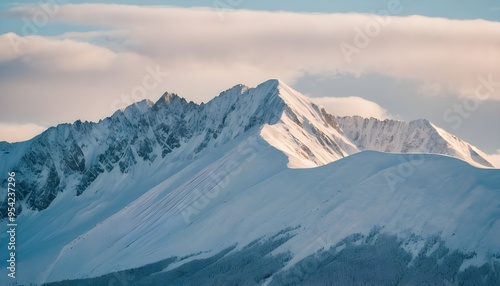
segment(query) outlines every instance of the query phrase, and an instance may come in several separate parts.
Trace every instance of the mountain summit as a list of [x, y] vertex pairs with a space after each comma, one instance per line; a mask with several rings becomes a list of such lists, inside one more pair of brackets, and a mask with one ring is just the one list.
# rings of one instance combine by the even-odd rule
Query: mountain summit
[[[112, 273], [133, 274], [129, 285], [155, 285], [167, 280], [173, 285], [183, 285], [209, 277], [216, 285], [219, 278], [232, 279], [233, 284], [260, 284], [271, 285], [314, 284], [328, 273], [337, 273], [338, 281], [350, 281], [352, 266], [345, 264], [350, 254], [359, 253], [374, 258], [371, 265], [390, 265], [399, 270], [374, 284], [393, 284], [398, 281], [424, 285], [427, 280], [417, 281], [418, 273], [433, 269], [428, 277], [442, 277], [443, 281], [466, 281], [470, 279], [494, 279], [500, 255], [498, 217], [500, 174], [498, 170], [475, 168], [491, 166], [478, 149], [424, 120], [408, 122], [347, 117], [337, 117], [279, 80], [269, 80], [253, 88], [237, 84], [205, 104], [189, 102], [175, 94], [166, 93], [155, 103], [145, 100], [130, 106], [97, 123], [79, 121], [51, 128], [29, 141], [11, 144], [0, 143], [1, 172], [16, 171], [18, 207], [20, 269], [30, 269], [21, 282], [26, 284], [58, 281], [66, 279], [91, 279], [77, 282], [90, 285], [107, 284], [112, 277], [91, 278]], [[318, 266], [304, 272], [301, 265], [313, 261]], [[440, 261], [453, 261], [451, 269], [439, 266]], [[5, 219], [7, 202], [4, 198], [2, 212]], [[382, 271], [376, 278], [381, 280], [387, 272]], [[385, 255], [374, 255], [383, 248]], [[234, 269], [242, 261], [248, 264]]]

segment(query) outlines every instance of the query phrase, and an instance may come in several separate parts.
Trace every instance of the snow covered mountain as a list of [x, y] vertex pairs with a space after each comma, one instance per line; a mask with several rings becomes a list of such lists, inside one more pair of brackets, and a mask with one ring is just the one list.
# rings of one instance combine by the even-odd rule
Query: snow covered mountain
[[357, 116], [349, 116], [345, 117], [338, 117], [337, 120], [341, 128], [348, 138], [361, 150], [374, 150], [386, 152], [413, 153], [431, 153], [447, 155], [461, 159], [479, 167], [493, 167], [485, 158], [485, 154], [475, 147], [438, 127], [427, 120], [423, 119], [408, 122], [392, 120], [380, 120], [373, 118], [368, 119]]
[[[112, 280], [127, 279], [127, 285], [154, 285], [166, 280], [173, 285], [199, 284], [210, 272], [213, 279], [235, 278], [234, 284], [286, 285], [303, 283], [307, 285], [324, 278], [322, 271], [339, 271], [334, 278], [352, 282], [351, 266], [341, 263], [345, 254], [360, 253], [357, 262], [369, 257], [374, 265], [390, 263], [399, 269], [391, 279], [419, 284], [416, 278], [426, 280], [420, 273], [429, 266], [436, 266], [428, 278], [438, 275], [444, 281], [498, 281], [500, 246], [496, 239], [500, 233], [500, 171], [495, 169], [479, 169], [472, 166], [490, 166], [478, 149], [423, 120], [408, 123], [351, 117], [337, 118], [278, 80], [270, 80], [254, 88], [237, 85], [205, 104], [196, 104], [166, 92], [156, 103], [141, 101], [97, 123], [81, 122], [59, 125], [26, 142], [0, 145], [1, 172], [16, 171], [19, 182], [19, 234], [18, 249], [19, 268], [32, 270], [19, 276], [21, 283], [40, 283], [72, 279], [87, 279], [72, 283], [76, 285], [107, 285]], [[373, 258], [373, 249], [395, 254]], [[366, 279], [384, 272], [379, 269], [359, 279]], [[454, 263], [441, 269], [435, 265], [449, 260]], [[388, 154], [361, 150], [425, 154]], [[303, 269], [311, 260], [317, 266], [313, 269]], [[109, 274], [96, 280], [88, 278]], [[458, 159], [428, 153], [448, 155]], [[8, 236], [0, 234], [3, 242]]]
[[[44, 210], [64, 190], [76, 190], [76, 195], [80, 195], [99, 177], [117, 168], [125, 175], [138, 164], [152, 164], [157, 160], [179, 164], [195, 159], [247, 132], [268, 125], [262, 132], [267, 139], [288, 154], [296, 166], [315, 166], [325, 164], [357, 151], [356, 147], [341, 134], [334, 117], [310, 102], [306, 98], [274, 79], [251, 89], [238, 85], [222, 93], [207, 104], [197, 105], [168, 92], [155, 103], [143, 101], [129, 107], [98, 123], [82, 122], [78, 121], [73, 124], [64, 124], [50, 129], [28, 142], [12, 144], [2, 143], [0, 158], [4, 162], [0, 171], [16, 170], [24, 179], [19, 187], [19, 197], [25, 201], [25, 207], [35, 210]], [[0, 210], [7, 209], [5, 203]]]
[[[97, 123], [77, 121], [73, 124], [63, 124], [52, 128], [31, 140], [23, 143], [10, 144], [3, 142], [0, 146], [1, 172], [15, 170], [26, 178], [20, 184], [19, 193], [27, 208], [43, 211], [64, 190], [77, 190], [76, 194], [80, 195], [102, 174], [117, 168], [124, 174], [141, 160], [151, 164], [158, 159], [177, 163], [192, 160], [254, 128], [259, 129], [262, 137], [273, 146], [287, 154], [290, 167], [314, 167], [326, 164], [362, 150], [377, 150], [387, 152], [414, 152], [443, 154], [457, 157], [477, 166], [492, 167], [480, 150], [424, 120], [411, 122], [387, 121], [357, 117], [336, 118], [304, 96], [277, 80], [270, 80], [252, 89], [238, 85], [222, 93], [207, 104], [197, 105], [168, 92], [155, 103], [146, 100], [132, 105]], [[0, 210], [5, 214], [6, 205], [2, 204]]]

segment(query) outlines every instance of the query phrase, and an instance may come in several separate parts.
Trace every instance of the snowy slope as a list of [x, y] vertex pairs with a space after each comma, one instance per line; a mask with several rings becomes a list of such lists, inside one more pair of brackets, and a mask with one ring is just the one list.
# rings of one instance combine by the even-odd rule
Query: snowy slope
[[387, 152], [407, 153], [411, 152], [422, 153], [431, 153], [447, 155], [461, 159], [479, 167], [494, 167], [485, 159], [486, 155], [474, 146], [464, 141], [436, 126], [427, 120], [423, 119], [407, 122], [395, 120], [381, 120], [374, 118], [363, 118], [359, 116], [337, 117], [338, 122], [346, 136], [361, 150], [373, 150]]
[[[288, 169], [286, 156], [258, 137], [239, 139], [206, 155], [157, 185], [118, 212], [64, 244], [45, 238], [45, 248], [55, 244], [60, 250], [56, 256], [35, 259], [19, 266], [40, 274], [37, 278], [37, 282], [90, 277], [140, 266], [173, 256], [195, 255], [191, 259], [205, 258], [236, 244], [235, 253], [256, 239], [267, 236], [289, 227], [295, 229], [294, 236], [273, 253], [290, 252], [292, 257], [283, 270], [322, 248], [332, 246], [351, 234], [358, 233], [368, 235], [374, 227], [381, 227], [384, 233], [393, 234], [408, 241], [406, 249], [417, 256], [427, 238], [437, 236], [445, 242], [446, 247], [467, 253], [475, 250], [477, 255], [465, 261], [463, 267], [493, 262], [500, 253], [500, 245], [497, 238], [500, 233], [500, 171], [475, 168], [457, 159], [435, 155], [411, 155], [362, 152], [319, 168], [305, 169]], [[24, 219], [49, 222], [58, 214], [59, 223], [75, 223], [66, 214], [70, 208], [52, 213], [51, 209]], [[32, 251], [40, 242], [23, 242], [20, 248]], [[26, 233], [36, 233], [40, 230], [31, 226], [21, 230]], [[391, 176], [401, 176], [404, 182], [390, 180]]]

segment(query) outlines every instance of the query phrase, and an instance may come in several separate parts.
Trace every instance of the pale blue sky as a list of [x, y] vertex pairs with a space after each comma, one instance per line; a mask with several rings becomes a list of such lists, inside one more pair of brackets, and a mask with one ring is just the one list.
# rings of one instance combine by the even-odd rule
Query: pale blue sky
[[[387, 8], [388, 0], [352, 0], [348, 1], [328, 0], [312, 0], [308, 1], [298, 0], [222, 0], [218, 1], [186, 0], [163, 1], [155, 0], [133, 1], [135, 0], [111, 1], [85, 0], [19, 0], [17, 1], [0, 1], [0, 10], [5, 11], [18, 4], [59, 3], [110, 3], [140, 5], [169, 5], [183, 7], [207, 7], [211, 8], [221, 5], [216, 3], [223, 3], [229, 7], [236, 9], [305, 12], [322, 13], [376, 13]], [[465, 0], [400, 0], [405, 6], [400, 15], [420, 15], [432, 17], [441, 17], [451, 19], [483, 19], [493, 21], [500, 21], [500, 2], [496, 0], [479, 0], [475, 1]], [[10, 32], [21, 33], [22, 20], [20, 19], [2, 16], [0, 23], [0, 34]], [[57, 34], [63, 32], [76, 30], [81, 31], [89, 30], [89, 28], [75, 25], [68, 26], [67, 24], [61, 25], [54, 24], [44, 28], [41, 34], [46, 35]]]

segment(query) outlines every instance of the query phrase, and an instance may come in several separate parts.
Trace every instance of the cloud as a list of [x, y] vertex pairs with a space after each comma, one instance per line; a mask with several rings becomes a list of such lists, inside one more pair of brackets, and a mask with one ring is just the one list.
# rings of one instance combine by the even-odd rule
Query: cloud
[[[118, 99], [129, 104], [145, 98], [157, 99], [167, 87], [165, 78], [161, 78], [159, 82], [148, 82], [155, 88], [141, 89], [139, 96], [131, 94], [144, 85], [144, 77], [148, 75], [148, 69], [156, 69], [158, 65], [156, 61], [133, 52], [116, 52], [106, 48], [89, 43], [72, 40], [37, 36], [21, 37], [10, 32], [9, 34], [0, 35], [0, 47], [8, 47], [0, 50], [0, 100], [2, 104], [0, 108], [0, 122], [12, 121], [25, 122], [42, 122], [48, 126], [66, 122], [72, 122], [78, 119], [95, 121], [112, 114], [117, 109], [114, 104]], [[10, 46], [13, 41], [19, 45], [17, 52]]]
[[120, 55], [104, 47], [97, 46], [89, 43], [66, 39], [59, 40], [38, 36], [21, 37], [13, 33], [8, 33], [0, 36], [0, 46], [3, 52], [0, 52], [0, 63], [18, 60], [18, 64], [27, 66], [35, 70], [52, 71], [76, 72], [90, 70], [105, 70], [110, 68], [121, 60]]
[[489, 154], [487, 155], [487, 159], [494, 167], [499, 168], [500, 168], [500, 149], [498, 149], [496, 154]]
[[[214, 70], [214, 75], [223, 75], [233, 83], [246, 79], [253, 85], [270, 77], [278, 77], [291, 84], [302, 72], [317, 73], [345, 72], [355, 74], [378, 73], [397, 78], [416, 80], [424, 85], [423, 90], [451, 90], [462, 96], [473, 94], [479, 82], [477, 77], [491, 74], [500, 81], [500, 37], [500, 23], [481, 20], [453, 20], [418, 16], [402, 17], [392, 16], [383, 20], [367, 14], [316, 14], [237, 10], [224, 12], [224, 22], [216, 9], [161, 7], [143, 7], [128, 5], [90, 4], [68, 4], [60, 7], [58, 13], [54, 15], [52, 21], [83, 25], [103, 26], [115, 30], [126, 30], [130, 37], [126, 44], [136, 52], [167, 63], [172, 69], [182, 67]], [[205, 74], [193, 74], [196, 79], [203, 77], [205, 81], [197, 80], [199, 89], [180, 86], [181, 91], [187, 91], [192, 96], [201, 89], [215, 92], [214, 84], [205, 84], [216, 77]], [[28, 17], [39, 11], [39, 6], [17, 6], [9, 11], [13, 16]], [[353, 45], [357, 51], [347, 58], [341, 48], [343, 44]], [[229, 81], [219, 79], [220, 84], [216, 90], [226, 88]], [[493, 93], [492, 98], [500, 99], [500, 87]], [[263, 73], [259, 78], [251, 73], [257, 70]], [[233, 70], [240, 72], [237, 79]], [[377, 33], [369, 32], [375, 26]], [[356, 45], [357, 40], [366, 44]]]
[[46, 130], [48, 128], [43, 126], [35, 124], [27, 123], [29, 124], [4, 124], [0, 123], [0, 141], [14, 142], [18, 142], [28, 140]]
[[386, 119], [393, 118], [386, 110], [376, 103], [362, 98], [360, 97], [353, 96], [349, 97], [344, 97], [338, 98], [330, 97], [310, 98], [316, 103], [323, 106], [330, 113], [336, 116], [348, 116], [357, 115], [368, 118], [373, 117], [380, 119]]

